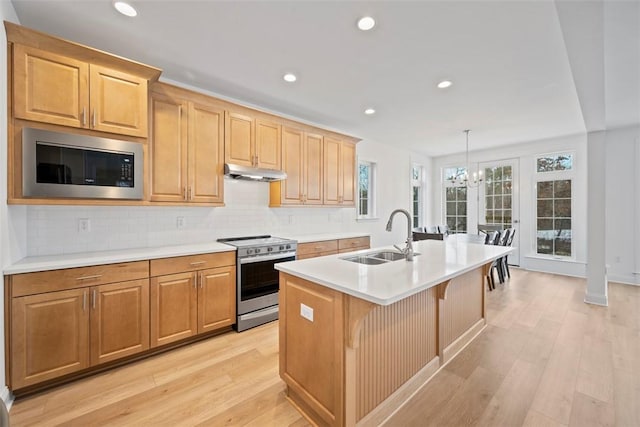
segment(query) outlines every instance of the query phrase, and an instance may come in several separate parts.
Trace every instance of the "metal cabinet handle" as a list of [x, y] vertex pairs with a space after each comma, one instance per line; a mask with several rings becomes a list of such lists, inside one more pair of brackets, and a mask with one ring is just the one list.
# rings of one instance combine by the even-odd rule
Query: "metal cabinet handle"
[[83, 106], [82, 113], [81, 123], [83, 127], [86, 125], [86, 108], [84, 107]]
[[207, 261], [197, 261], [195, 262], [190, 262], [191, 267], [192, 266], [196, 266], [206, 264]]
[[82, 308], [83, 312], [86, 311], [87, 297], [87, 292], [85, 291], [83, 291], [83, 295]]
[[192, 189], [190, 185], [188, 188], [188, 195], [187, 200], [192, 200]]
[[79, 281], [86, 280], [90, 280], [97, 279], [103, 276], [100, 274], [96, 275], [82, 276], [75, 279]]
[[198, 284], [199, 276], [197, 273], [195, 276], [194, 285], [194, 289], [197, 289]]
[[183, 190], [183, 198], [184, 200], [188, 200], [187, 197], [187, 187], [185, 186]]
[[200, 288], [203, 289], [204, 276], [201, 272], [200, 277]]
[[95, 128], [96, 126], [96, 113], [94, 108], [92, 115], [92, 127]]
[[92, 309], [94, 309], [96, 308], [97, 290], [94, 289], [92, 292]]

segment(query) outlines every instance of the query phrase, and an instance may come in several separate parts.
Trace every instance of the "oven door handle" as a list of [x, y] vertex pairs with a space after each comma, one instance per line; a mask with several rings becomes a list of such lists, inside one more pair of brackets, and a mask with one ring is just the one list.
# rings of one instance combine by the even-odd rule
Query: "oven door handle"
[[254, 257], [242, 258], [238, 260], [240, 264], [244, 264], [260, 262], [264, 261], [275, 260], [285, 258], [295, 257], [297, 252], [286, 252], [284, 253], [279, 253], [271, 255], [266, 255], [262, 256], [262, 255]]

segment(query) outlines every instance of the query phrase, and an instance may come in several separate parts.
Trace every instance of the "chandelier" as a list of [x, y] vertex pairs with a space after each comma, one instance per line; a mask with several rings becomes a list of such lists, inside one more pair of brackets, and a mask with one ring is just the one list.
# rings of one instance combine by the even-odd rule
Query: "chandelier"
[[471, 180], [469, 177], [469, 171], [470, 167], [469, 156], [469, 131], [471, 130], [467, 129], [463, 131], [466, 135], [466, 167], [463, 173], [457, 174], [448, 178], [448, 179], [452, 184], [461, 186], [465, 186], [469, 188], [474, 188], [478, 187], [483, 180], [482, 171], [473, 172]]

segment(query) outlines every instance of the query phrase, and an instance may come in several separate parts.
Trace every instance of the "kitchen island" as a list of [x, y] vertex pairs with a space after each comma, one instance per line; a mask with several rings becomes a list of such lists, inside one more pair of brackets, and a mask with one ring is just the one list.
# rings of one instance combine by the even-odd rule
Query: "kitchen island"
[[441, 367], [450, 360], [486, 326], [485, 277], [493, 261], [511, 252], [511, 248], [445, 241], [425, 240], [414, 244], [416, 255], [412, 263], [403, 259], [370, 264], [355, 263], [359, 255], [396, 250], [389, 247], [276, 264], [280, 273], [280, 375], [287, 385], [287, 396], [290, 402], [315, 425], [379, 425], [400, 406]]

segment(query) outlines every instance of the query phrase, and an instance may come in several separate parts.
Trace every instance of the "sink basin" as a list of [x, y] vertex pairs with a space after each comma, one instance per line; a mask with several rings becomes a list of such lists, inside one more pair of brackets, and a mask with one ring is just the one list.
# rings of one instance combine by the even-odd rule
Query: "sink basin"
[[362, 264], [371, 265], [375, 265], [384, 263], [388, 262], [386, 260], [382, 259], [375, 258], [363, 255], [358, 256], [346, 257], [340, 259], [345, 260]]
[[[383, 263], [405, 259], [405, 254], [395, 251], [378, 251], [354, 256], [350, 256], [341, 258], [341, 259], [362, 264], [371, 265], [383, 264]], [[414, 253], [414, 257], [420, 254], [418, 253]]]

